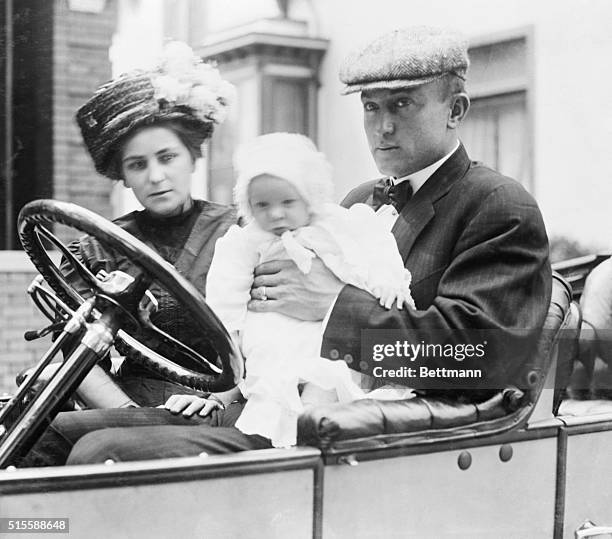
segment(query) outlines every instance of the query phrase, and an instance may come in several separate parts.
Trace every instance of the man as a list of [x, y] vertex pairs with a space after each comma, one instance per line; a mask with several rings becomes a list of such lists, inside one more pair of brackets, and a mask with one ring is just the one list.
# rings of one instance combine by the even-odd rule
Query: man
[[[362, 347], [362, 330], [396, 330], [408, 340], [434, 344], [444, 339], [460, 344], [471, 337], [464, 330], [484, 330], [490, 336], [484, 378], [462, 392], [468, 399], [485, 397], [488, 393], [481, 391], [519, 383], [529, 344], [541, 328], [550, 302], [551, 282], [547, 237], [540, 212], [534, 200], [518, 183], [478, 163], [471, 162], [456, 133], [468, 110], [469, 102], [464, 83], [469, 62], [466, 44], [459, 36], [443, 30], [420, 27], [385, 34], [347, 59], [339, 74], [347, 93], [361, 92], [365, 131], [372, 154], [380, 172], [393, 178], [394, 189], [412, 192], [412, 196], [400, 208], [392, 229], [407, 268], [412, 272], [412, 291], [417, 309], [383, 309], [370, 294], [351, 286], [343, 286], [321, 264], [308, 276], [301, 275], [289, 262], [263, 264], [255, 281], [251, 308], [261, 311], [275, 310], [305, 318], [323, 319], [330, 304], [334, 302], [324, 334], [322, 356], [347, 360], [352, 369], [371, 375], [378, 364]], [[357, 187], [345, 198], [344, 205], [365, 201], [377, 207], [377, 193], [386, 183], [373, 181]], [[432, 394], [440, 389], [447, 395], [457, 387], [458, 379], [431, 378], [418, 383]], [[385, 358], [384, 367], [393, 370], [411, 364], [403, 357]], [[428, 367], [449, 367], [449, 358], [428, 358]], [[264, 286], [267, 301], [258, 300]], [[382, 381], [398, 382], [397, 377], [387, 379]]]
[[[275, 261], [258, 267], [250, 308], [261, 311], [278, 311], [302, 319], [321, 320], [328, 316], [322, 352], [325, 357], [345, 360], [353, 369], [372, 375], [374, 364], [361, 351], [362, 330], [398, 330], [400, 335], [425, 340], [441, 330], [460, 333], [471, 328], [492, 330], [512, 344], [506, 351], [497, 345], [489, 374], [499, 377], [488, 382], [499, 387], [517, 375], [522, 365], [521, 348], [523, 332], [538, 333], [550, 302], [551, 282], [547, 240], [540, 212], [532, 198], [518, 183], [470, 160], [458, 140], [457, 130], [470, 105], [462, 83], [468, 66], [466, 44], [451, 33], [418, 27], [387, 34], [348, 59], [340, 74], [348, 93], [361, 91], [366, 135], [379, 171], [394, 178], [393, 190], [387, 181], [365, 183], [349, 194], [345, 204], [368, 201], [377, 206], [387, 194], [400, 213], [393, 216], [390, 205], [381, 208], [381, 219], [389, 218], [401, 253], [413, 276], [412, 292], [417, 308], [385, 309], [369, 293], [342, 283], [315, 258], [311, 272], [304, 276], [291, 261]], [[87, 411], [59, 416], [31, 456], [40, 463], [60, 463], [71, 449], [69, 463], [103, 462], [107, 459], [128, 460], [227, 452], [270, 446], [264, 438], [244, 434], [232, 427], [241, 409], [233, 403], [224, 410], [214, 410], [210, 418], [187, 419], [160, 409], [108, 410], [106, 416], [95, 413], [95, 424]], [[215, 399], [195, 401], [177, 396], [166, 406], [175, 413], [204, 415], [217, 407]], [[455, 381], [433, 380], [431, 390], [449, 390]], [[472, 399], [485, 398], [480, 389], [467, 388], [462, 396]], [[405, 358], [396, 358], [388, 364], [405, 365]]]

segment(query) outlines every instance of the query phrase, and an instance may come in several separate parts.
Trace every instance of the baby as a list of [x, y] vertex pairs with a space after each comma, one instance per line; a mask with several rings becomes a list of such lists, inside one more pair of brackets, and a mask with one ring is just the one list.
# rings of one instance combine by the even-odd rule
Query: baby
[[[333, 189], [331, 166], [308, 138], [299, 134], [275, 133], [261, 136], [239, 148], [234, 157], [234, 164], [238, 174], [235, 195], [239, 212], [248, 223], [242, 228], [235, 225], [218, 241], [207, 279], [206, 300], [238, 342], [246, 361], [246, 377], [239, 387], [248, 400], [236, 426], [245, 433], [266, 436], [277, 448], [296, 444], [297, 419], [306, 404], [334, 401], [350, 401], [364, 396], [359, 373], [349, 370], [344, 361], [332, 361], [320, 357], [322, 322], [304, 321], [277, 313], [255, 313], [247, 310], [255, 267], [262, 262], [277, 259], [292, 259], [302, 273], [309, 273], [313, 257], [318, 257], [342, 281], [368, 291], [380, 299], [380, 303], [389, 309], [395, 301], [399, 309], [404, 305], [415, 308], [409, 291], [410, 273], [405, 269], [394, 238], [367, 205], [357, 204], [348, 210], [330, 202]], [[301, 396], [298, 388], [303, 385]]]

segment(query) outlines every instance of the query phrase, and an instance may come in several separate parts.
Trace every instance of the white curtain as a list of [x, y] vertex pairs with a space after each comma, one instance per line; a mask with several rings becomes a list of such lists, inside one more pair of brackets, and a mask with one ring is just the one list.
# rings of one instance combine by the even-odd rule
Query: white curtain
[[511, 94], [477, 99], [473, 100], [470, 110], [466, 119], [459, 130], [459, 135], [468, 153], [472, 159], [480, 161], [504, 174], [514, 178], [529, 187], [530, 183], [530, 162], [529, 141], [526, 118], [526, 96], [524, 91]]

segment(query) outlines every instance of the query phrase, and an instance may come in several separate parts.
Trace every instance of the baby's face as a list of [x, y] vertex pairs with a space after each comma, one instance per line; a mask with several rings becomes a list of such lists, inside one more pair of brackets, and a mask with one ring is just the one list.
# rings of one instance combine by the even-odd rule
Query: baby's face
[[264, 174], [253, 179], [250, 183], [248, 192], [251, 211], [256, 222], [262, 229], [280, 236], [286, 231], [294, 230], [310, 223], [310, 216], [307, 204], [292, 184], [281, 178], [272, 175]]

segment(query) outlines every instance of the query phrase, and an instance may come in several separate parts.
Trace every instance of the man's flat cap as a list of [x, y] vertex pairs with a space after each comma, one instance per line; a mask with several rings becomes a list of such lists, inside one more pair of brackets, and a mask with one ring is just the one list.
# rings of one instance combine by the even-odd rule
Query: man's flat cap
[[459, 33], [448, 29], [418, 26], [388, 32], [348, 56], [341, 66], [339, 73], [340, 80], [346, 85], [342, 94], [346, 94], [371, 89], [391, 89], [416, 86], [430, 82], [448, 73], [453, 73], [464, 79], [469, 65], [467, 50], [467, 40]]

